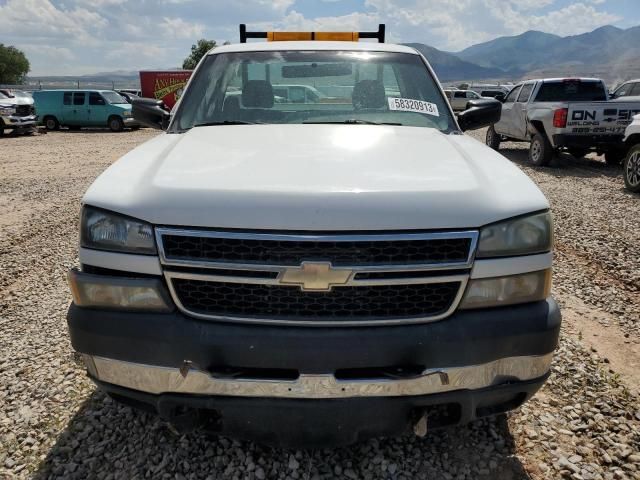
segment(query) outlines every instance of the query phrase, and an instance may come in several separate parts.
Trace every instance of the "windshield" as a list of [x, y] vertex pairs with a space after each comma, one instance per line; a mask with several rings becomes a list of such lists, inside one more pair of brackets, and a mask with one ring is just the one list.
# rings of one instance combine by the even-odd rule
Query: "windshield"
[[108, 103], [113, 104], [126, 104], [128, 103], [124, 97], [123, 97], [119, 94], [118, 93], [109, 91], [110, 92], [102, 92], [102, 95]]
[[562, 80], [563, 81], [544, 82], [540, 88], [535, 101], [542, 102], [580, 101], [607, 101], [606, 90], [603, 83], [598, 81]]
[[232, 123], [267, 123], [290, 124], [315, 123], [362, 123], [387, 124], [434, 128], [446, 132], [453, 131], [456, 127], [437, 84], [418, 55], [402, 53], [353, 51], [268, 51], [217, 54], [208, 56], [198, 69], [177, 111], [171, 130], [182, 131], [200, 125]]
[[0, 99], [5, 99], [10, 98], [4, 94], [5, 93], [0, 92]]

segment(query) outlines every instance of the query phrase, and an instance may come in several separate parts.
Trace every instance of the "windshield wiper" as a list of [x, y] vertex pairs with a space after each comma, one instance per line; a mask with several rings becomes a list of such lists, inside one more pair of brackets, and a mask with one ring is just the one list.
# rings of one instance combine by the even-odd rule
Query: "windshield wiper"
[[348, 120], [336, 121], [305, 121], [301, 123], [306, 124], [355, 124], [378, 125], [383, 125], [400, 126], [404, 125], [401, 123], [379, 122], [375, 122], [366, 120], [356, 119], [346, 119]]
[[264, 122], [255, 122], [235, 120], [226, 120], [222, 121], [206, 122], [193, 125], [193, 127], [213, 126], [224, 125], [246, 125], [257, 124], [261, 124]]

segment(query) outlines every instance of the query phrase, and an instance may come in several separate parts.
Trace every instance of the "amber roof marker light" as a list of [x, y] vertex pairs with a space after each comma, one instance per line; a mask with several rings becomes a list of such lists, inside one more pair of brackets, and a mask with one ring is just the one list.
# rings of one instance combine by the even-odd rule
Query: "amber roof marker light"
[[379, 24], [378, 32], [278, 32], [274, 31], [266, 32], [256, 32], [247, 31], [246, 24], [240, 24], [240, 43], [246, 43], [248, 39], [267, 39], [267, 41], [358, 41], [361, 39], [377, 39], [379, 43], [384, 43], [386, 29], [385, 24]]

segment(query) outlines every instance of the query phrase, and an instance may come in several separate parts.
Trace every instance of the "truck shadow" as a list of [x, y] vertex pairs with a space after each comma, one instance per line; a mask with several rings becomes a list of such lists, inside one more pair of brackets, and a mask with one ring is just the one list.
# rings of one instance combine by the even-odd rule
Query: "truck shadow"
[[515, 480], [531, 478], [515, 455], [515, 444], [508, 427], [506, 416], [484, 419], [465, 426], [429, 432], [423, 440], [412, 435], [391, 439], [374, 439], [348, 447], [331, 449], [298, 451], [265, 447], [249, 442], [240, 442], [202, 433], [176, 434], [156, 416], [137, 411], [114, 402], [99, 391], [94, 391], [69, 422], [33, 475], [34, 479], [67, 478], [245, 478], [249, 479], [278, 478], [372, 478], [473, 478], [479, 480]]
[[590, 154], [582, 158], [575, 158], [571, 155], [567, 153], [556, 154], [548, 167], [537, 167], [531, 164], [528, 159], [528, 150], [524, 148], [502, 148], [498, 151], [508, 159], [513, 162], [522, 167], [541, 171], [561, 177], [575, 177], [586, 178], [605, 177], [620, 180], [621, 189], [623, 187], [622, 170], [621, 166], [614, 166], [606, 164], [602, 158], [594, 154]]

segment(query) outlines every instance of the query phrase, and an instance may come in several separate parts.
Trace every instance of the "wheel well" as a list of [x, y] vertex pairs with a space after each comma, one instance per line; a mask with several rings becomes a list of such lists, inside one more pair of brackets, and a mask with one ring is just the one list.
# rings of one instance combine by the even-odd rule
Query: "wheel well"
[[630, 148], [631, 147], [637, 144], [640, 144], [640, 133], [636, 133], [628, 137], [626, 141], [625, 142], [626, 146]]
[[118, 120], [122, 120], [124, 119], [120, 116], [121, 115], [113, 114], [108, 117], [108, 121], [110, 121], [115, 118], [120, 119]]
[[536, 134], [539, 134], [543, 136], [549, 140], [548, 136], [547, 136], [543, 123], [539, 120], [535, 120], [530, 122], [530, 126], [533, 128], [529, 128], [529, 131], [531, 135], [532, 136]]

